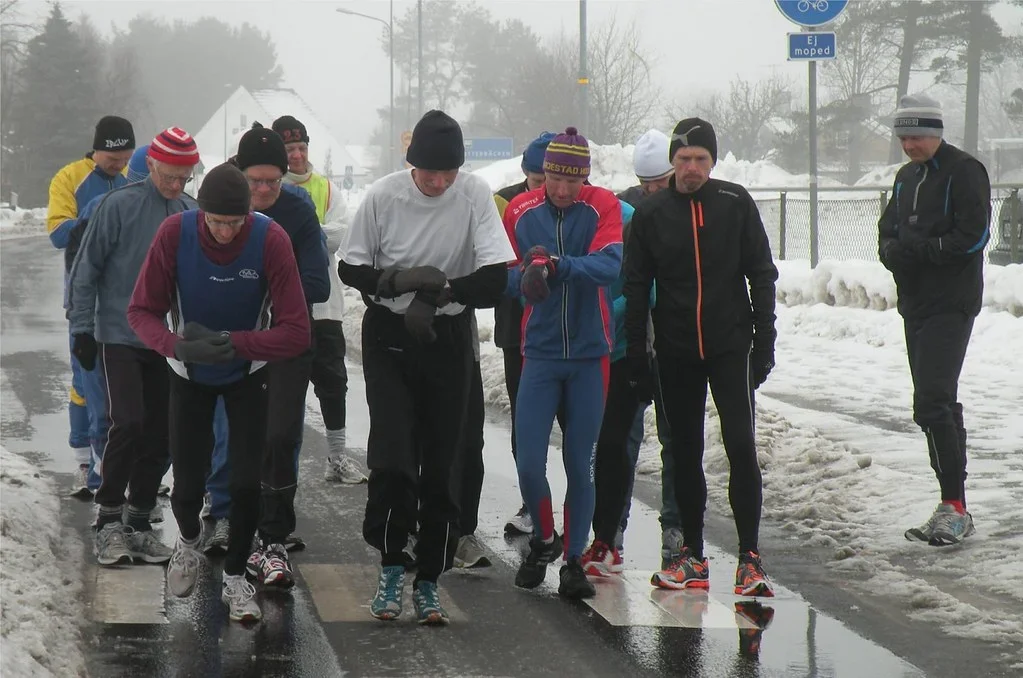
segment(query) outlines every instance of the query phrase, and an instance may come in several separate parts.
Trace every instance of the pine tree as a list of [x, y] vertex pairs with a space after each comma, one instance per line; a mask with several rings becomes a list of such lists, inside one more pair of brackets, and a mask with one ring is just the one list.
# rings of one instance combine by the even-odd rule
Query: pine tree
[[91, 146], [94, 125], [98, 118], [95, 93], [100, 90], [102, 61], [95, 58], [95, 52], [86, 45], [65, 16], [59, 3], [54, 3], [41, 33], [29, 41], [20, 78], [25, 87], [12, 107], [11, 123], [5, 145], [12, 150], [15, 168], [4, 168], [6, 173], [13, 169], [12, 184], [26, 206], [46, 205], [49, 180], [61, 166], [85, 154]]

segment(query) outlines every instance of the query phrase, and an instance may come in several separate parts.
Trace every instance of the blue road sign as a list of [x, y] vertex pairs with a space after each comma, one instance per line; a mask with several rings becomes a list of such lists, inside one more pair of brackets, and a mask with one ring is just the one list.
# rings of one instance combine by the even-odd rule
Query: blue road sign
[[354, 185], [354, 181], [352, 176], [346, 174], [342, 181], [344, 190], [351, 190]]
[[836, 34], [832, 32], [802, 32], [800, 33], [788, 33], [788, 61], [815, 61], [832, 59], [836, 58]]
[[849, 0], [775, 0], [778, 8], [784, 16], [794, 23], [806, 27], [817, 27], [833, 22], [846, 8]]
[[488, 162], [511, 158], [515, 156], [514, 140], [510, 138], [468, 138], [464, 140], [466, 162]]

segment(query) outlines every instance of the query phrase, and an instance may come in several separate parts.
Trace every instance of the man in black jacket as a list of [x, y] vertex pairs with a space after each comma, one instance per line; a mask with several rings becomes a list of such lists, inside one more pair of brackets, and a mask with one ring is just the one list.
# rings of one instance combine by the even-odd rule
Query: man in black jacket
[[625, 278], [627, 357], [640, 400], [651, 401], [652, 375], [647, 353], [647, 320], [651, 285], [657, 281], [657, 303], [652, 314], [662, 396], [672, 438], [671, 452], [675, 460], [675, 491], [679, 505], [683, 537], [681, 556], [652, 577], [652, 585], [668, 589], [709, 588], [709, 566], [703, 554], [703, 519], [706, 503], [706, 482], [703, 469], [705, 403], [708, 381], [719, 413], [725, 450], [730, 464], [729, 496], [740, 541], [735, 594], [766, 596], [773, 594], [759, 556], [758, 537], [762, 497], [762, 481], [756, 455], [754, 435], [753, 390], [765, 381], [774, 365], [776, 268], [773, 263], [768, 239], [754, 200], [742, 186], [709, 178], [716, 159], [716, 137], [710, 122], [691, 117], [677, 123], [668, 151], [675, 171], [668, 188], [646, 198], [635, 211], [625, 258]]
[[943, 141], [943, 117], [939, 103], [923, 95], [902, 96], [893, 126], [910, 161], [897, 173], [891, 198], [879, 222], [879, 254], [882, 264], [893, 273], [898, 292], [898, 311], [903, 316], [913, 390], [913, 418], [926, 435], [931, 464], [940, 484], [941, 502], [925, 525], [907, 531], [905, 536], [938, 546], [958, 543], [975, 532], [972, 517], [965, 509], [966, 435], [962, 405], [957, 401], [958, 383], [974, 321], [981, 308], [983, 285], [983, 250], [988, 240], [991, 215], [989, 177], [983, 164], [965, 152]]

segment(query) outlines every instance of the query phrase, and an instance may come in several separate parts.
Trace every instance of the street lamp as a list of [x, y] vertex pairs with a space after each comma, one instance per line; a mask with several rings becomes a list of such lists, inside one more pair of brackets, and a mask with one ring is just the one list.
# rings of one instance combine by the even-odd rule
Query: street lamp
[[578, 79], [580, 99], [580, 123], [578, 127], [586, 134], [593, 134], [589, 128], [589, 94], [588, 90], [589, 81], [587, 59], [587, 11], [586, 0], [579, 0], [579, 72]]
[[390, 170], [394, 172], [396, 163], [395, 132], [394, 83], [394, 61], [393, 38], [393, 0], [390, 0], [389, 19], [386, 21], [378, 17], [357, 12], [343, 8], [336, 8], [336, 12], [343, 14], [360, 17], [381, 23], [387, 28], [389, 41], [390, 67], [390, 101], [389, 124], [389, 162]]

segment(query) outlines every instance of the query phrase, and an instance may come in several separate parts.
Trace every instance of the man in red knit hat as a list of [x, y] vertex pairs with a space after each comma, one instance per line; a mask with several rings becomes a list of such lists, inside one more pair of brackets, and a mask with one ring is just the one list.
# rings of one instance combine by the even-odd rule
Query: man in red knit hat
[[[136, 562], [165, 563], [172, 552], [153, 535], [149, 518], [168, 459], [168, 367], [163, 357], [145, 346], [130, 326], [125, 314], [141, 268], [159, 226], [169, 215], [198, 207], [193, 198], [183, 192], [200, 158], [193, 137], [178, 127], [162, 131], [151, 143], [146, 162], [151, 174], [147, 179], [109, 192], [94, 212], [69, 278], [69, 316], [74, 355], [86, 371], [94, 370], [101, 355], [108, 385], [110, 428], [104, 456], [101, 486], [94, 497], [99, 510], [96, 525], [96, 552], [99, 565], [108, 566]], [[130, 488], [125, 512], [125, 492]]]

